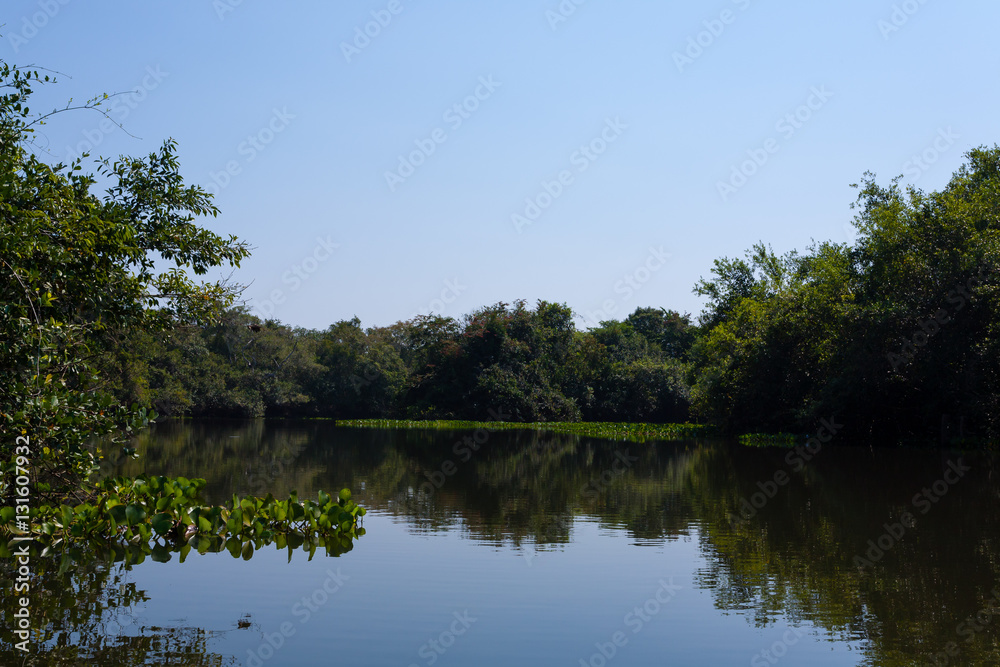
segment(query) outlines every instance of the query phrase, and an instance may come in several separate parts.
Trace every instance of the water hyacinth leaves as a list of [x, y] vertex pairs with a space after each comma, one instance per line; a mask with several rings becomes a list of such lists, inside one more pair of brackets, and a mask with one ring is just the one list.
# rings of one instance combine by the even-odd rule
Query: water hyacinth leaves
[[[199, 495], [206, 481], [199, 479], [142, 476], [135, 478], [112, 478], [95, 485], [98, 502], [69, 506], [31, 508], [30, 536], [44, 546], [85, 540], [140, 548], [140, 555], [153, 554], [158, 559], [169, 558], [168, 546], [181, 547], [181, 559], [192, 548], [201, 553], [226, 549], [246, 560], [263, 544], [278, 541], [280, 547], [293, 549], [306, 544], [311, 554], [321, 545], [340, 553], [352, 548], [352, 540], [365, 532], [358, 525], [366, 510], [352, 502], [350, 490], [342, 489], [336, 499], [321, 490], [316, 501], [300, 501], [294, 491], [287, 499], [279, 500], [269, 494], [263, 498], [234, 498], [224, 506], [200, 504]], [[0, 535], [24, 534], [17, 530], [14, 508], [0, 508]], [[2, 551], [10, 551], [4, 544]]]
[[536, 430], [566, 433], [617, 440], [643, 442], [647, 440], [679, 440], [705, 436], [711, 434], [711, 429], [703, 425], [686, 423], [682, 424], [671, 424], [616, 422], [483, 422], [452, 420], [417, 421], [409, 420], [366, 419], [364, 420], [336, 420], [336, 426], [356, 428], [395, 429], [474, 430], [482, 429], [487, 431], [506, 430]]

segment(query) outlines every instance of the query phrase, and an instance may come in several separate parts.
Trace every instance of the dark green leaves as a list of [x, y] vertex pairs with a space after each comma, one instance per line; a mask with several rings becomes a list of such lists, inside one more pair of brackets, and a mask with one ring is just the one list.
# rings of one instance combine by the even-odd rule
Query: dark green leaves
[[[321, 544], [327, 545], [348, 543], [358, 535], [358, 518], [364, 515], [364, 509], [351, 502], [349, 489], [340, 490], [336, 503], [327, 492], [319, 492], [319, 501], [298, 502], [295, 494], [282, 501], [268, 494], [265, 498], [233, 498], [230, 504], [217, 506], [203, 504], [198, 496], [206, 481], [199, 479], [152, 477], [142, 475], [136, 478], [113, 478], [96, 485], [97, 503], [55, 507], [42, 506], [34, 509], [31, 521], [35, 539], [46, 544], [54, 540], [104, 542], [113, 546], [126, 544], [143, 550], [165, 545], [189, 545], [200, 553], [228, 549], [240, 558], [252, 555], [254, 546], [279, 539], [282, 545]], [[0, 529], [10, 534], [16, 510], [6, 506], [0, 510]], [[158, 550], [153, 556], [160, 558], [164, 553]]]
[[134, 504], [129, 504], [125, 510], [125, 516], [128, 524], [133, 526], [137, 525], [146, 518], [146, 512], [141, 506]]

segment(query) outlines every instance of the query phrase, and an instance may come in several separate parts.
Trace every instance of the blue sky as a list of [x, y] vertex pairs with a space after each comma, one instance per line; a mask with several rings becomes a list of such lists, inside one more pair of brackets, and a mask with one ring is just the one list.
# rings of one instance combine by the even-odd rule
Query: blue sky
[[319, 328], [356, 315], [369, 327], [432, 311], [458, 317], [482, 305], [518, 299], [566, 302], [584, 328], [648, 305], [698, 313], [702, 304], [691, 288], [718, 257], [739, 255], [760, 239], [782, 252], [820, 240], [848, 241], [855, 184], [866, 170], [926, 189], [942, 188], [969, 148], [997, 142], [1000, 4], [988, 2], [846, 0], [835, 4], [732, 0], [698, 3], [578, 0], [492, 2], [405, 0], [270, 3], [228, 0], [175, 3], [87, 3], [80, 0], [5, 1], [0, 52], [9, 62], [44, 66], [63, 73], [60, 83], [39, 94], [36, 108], [123, 91], [111, 113], [136, 139], [87, 112], [59, 115], [41, 137], [59, 160], [90, 145], [94, 155], [147, 154], [169, 137], [178, 140], [183, 176], [216, 192], [221, 216], [203, 222], [217, 232], [238, 235], [257, 248], [234, 277], [251, 286], [244, 295], [255, 310], [294, 325]]

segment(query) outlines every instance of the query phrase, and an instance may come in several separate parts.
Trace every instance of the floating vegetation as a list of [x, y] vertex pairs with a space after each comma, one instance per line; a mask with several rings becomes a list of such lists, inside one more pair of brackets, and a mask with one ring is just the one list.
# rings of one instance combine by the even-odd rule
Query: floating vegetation
[[610, 439], [635, 441], [656, 440], [680, 440], [703, 436], [709, 433], [708, 427], [691, 423], [679, 424], [628, 423], [602, 422], [483, 422], [452, 420], [433, 420], [429, 421], [405, 420], [369, 419], [365, 420], [336, 420], [336, 426], [357, 428], [392, 429], [474, 430], [478, 429], [495, 430], [534, 430], [555, 432]]
[[741, 445], [752, 447], [790, 447], [799, 442], [804, 442], [808, 436], [785, 433], [778, 433], [774, 434], [760, 433], [740, 435], [738, 439]]
[[[79, 541], [105, 543], [113, 547], [134, 547], [157, 560], [178, 549], [183, 555], [192, 548], [201, 553], [226, 549], [235, 557], [249, 558], [257, 547], [274, 542], [281, 548], [308, 545], [332, 547], [339, 553], [350, 550], [353, 539], [365, 533], [358, 521], [367, 511], [352, 501], [350, 489], [342, 489], [335, 498], [323, 491], [318, 492], [318, 500], [299, 500], [295, 491], [285, 500], [277, 500], [270, 493], [264, 498], [234, 496], [231, 503], [219, 506], [203, 505], [199, 497], [206, 480], [142, 475], [136, 478], [121, 477], [106, 480], [96, 485], [94, 501], [56, 507], [44, 505], [31, 509], [27, 519], [8, 506], [0, 509], [0, 535], [14, 543], [33, 541], [47, 547]], [[0, 539], [0, 557], [11, 557], [10, 544]]]

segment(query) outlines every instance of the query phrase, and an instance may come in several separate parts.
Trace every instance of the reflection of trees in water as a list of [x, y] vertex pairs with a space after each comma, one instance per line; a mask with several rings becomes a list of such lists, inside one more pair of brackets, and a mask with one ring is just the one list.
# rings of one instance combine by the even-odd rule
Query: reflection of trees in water
[[[317, 535], [307, 541], [298, 536], [278, 536], [272, 540], [257, 540], [234, 548], [233, 539], [228, 543], [202, 539], [200, 549], [192, 549], [191, 543], [155, 547], [151, 554], [141, 546], [117, 547], [111, 550], [90, 546], [75, 546], [64, 552], [46, 550], [43, 555], [33, 548], [30, 559], [31, 580], [29, 593], [32, 635], [28, 654], [35, 662], [24, 662], [25, 654], [14, 647], [19, 640], [13, 633], [11, 610], [18, 608], [14, 586], [5, 586], [0, 592], [0, 665], [29, 664], [60, 665], [94, 664], [108, 667], [175, 664], [189, 666], [239, 665], [239, 661], [209, 651], [209, 642], [228, 633], [254, 627], [247, 619], [223, 619], [225, 629], [209, 630], [197, 627], [153, 627], [139, 621], [139, 606], [151, 598], [128, 579], [131, 569], [149, 559], [165, 562], [177, 556], [182, 564], [190, 553], [212, 553], [215, 558], [250, 560], [258, 550], [272, 547], [287, 551], [289, 563], [295, 557], [338, 556], [352, 550], [353, 542], [343, 535], [326, 539]], [[13, 582], [18, 566], [14, 559], [0, 559], [0, 581]]]
[[[976, 457], [975, 469], [924, 515], [913, 507], [912, 497], [941, 477], [948, 457], [935, 452], [875, 452], [865, 449], [827, 450], [821, 463], [796, 476], [749, 521], [733, 523], [727, 517], [778, 469], [786, 469], [780, 451], [773, 457], [735, 449], [715, 452], [691, 472], [698, 488], [696, 512], [703, 518], [703, 551], [709, 564], [699, 577], [700, 585], [711, 590], [720, 609], [742, 609], [756, 626], [771, 624], [781, 615], [813, 624], [838, 638], [866, 641], [863, 665], [907, 665], [930, 662], [931, 656], [955, 641], [962, 653], [949, 664], [1000, 664], [1000, 616], [980, 633], [959, 635], [960, 622], [984, 608], [1000, 576], [997, 505], [998, 494], [989, 477], [996, 466], [991, 457]], [[854, 560], [887, 532], [885, 524], [897, 522], [905, 510], [917, 515], [917, 525], [907, 532], [871, 567], [859, 568]]]
[[[6, 585], [0, 599], [4, 611], [0, 635], [0, 664], [76, 665], [95, 664], [104, 667], [175, 664], [211, 667], [239, 664], [235, 660], [211, 652], [208, 647], [210, 639], [230, 630], [214, 632], [194, 627], [143, 627], [136, 619], [136, 607], [150, 598], [129, 579], [130, 565], [107, 554], [99, 554], [92, 550], [75, 549], [73, 557], [41, 556], [34, 554], [31, 559], [30, 605], [32, 634], [27, 655], [13, 647], [19, 639], [14, 636], [10, 613], [15, 608], [12, 587]], [[14, 561], [3, 559], [0, 563], [0, 580], [13, 582], [17, 565]]]
[[234, 494], [263, 496], [270, 492], [277, 497], [287, 496], [290, 491], [308, 488], [318, 490], [325, 485], [315, 483], [323, 470], [302, 465], [301, 454], [315, 439], [314, 429], [308, 422], [300, 426], [254, 420], [220, 424], [201, 422], [165, 422], [139, 434], [134, 443], [138, 458], [133, 460], [109, 455], [109, 464], [101, 468], [105, 471], [132, 477], [148, 470], [171, 477], [179, 475], [204, 478], [209, 482], [202, 493], [209, 502], [223, 502]]
[[[935, 452], [829, 448], [815, 464], [795, 473], [785, 461], [786, 450], [750, 450], [715, 441], [635, 445], [528, 431], [495, 435], [466, 463], [456, 461], [457, 471], [438, 489], [422, 494], [419, 487], [441, 467], [458, 435], [398, 433], [389, 455], [374, 468], [355, 467], [356, 478], [380, 482], [366, 487], [372, 498], [421, 528], [461, 523], [471, 537], [489, 543], [556, 545], [568, 541], [574, 517], [586, 514], [639, 540], [666, 540], [698, 534], [706, 563], [698, 575], [699, 586], [711, 591], [718, 608], [743, 614], [757, 627], [784, 620], [814, 625], [829, 636], [865, 645], [863, 660], [870, 665], [908, 665], [944, 648], [951, 640], [961, 645], [961, 664], [997, 664], [999, 626], [976, 634], [969, 644], [955, 632], [960, 621], [986, 607], [1000, 569], [997, 491], [989, 479], [995, 463], [987, 457], [933, 509], [869, 571], [861, 571], [853, 562], [906, 508], [915, 513], [912, 496], [941, 477], [948, 459]], [[734, 524], [742, 503], [782, 469], [791, 477], [755, 517]], [[637, 461], [603, 485], [601, 475], [613, 467], [616, 453], [627, 450]]]
[[[573, 435], [520, 431], [497, 432], [466, 460], [452, 453], [462, 434], [399, 431], [394, 449], [371, 471], [354, 469], [364, 486], [369, 506], [406, 516], [417, 530], [441, 529], [460, 523], [473, 539], [493, 544], [530, 542], [539, 545], [566, 543], [575, 516], [589, 515], [610, 526], [625, 528], [638, 538], [658, 538], [686, 533], [687, 523], [679, 509], [684, 503], [681, 485], [684, 455], [664, 455], [664, 451], [683, 452], [685, 444], [656, 445], [628, 443], [609, 446], [607, 442]], [[619, 458], [626, 453], [639, 459], [626, 467]]]
[[[1000, 520], [997, 491], [989, 476], [996, 467], [991, 457], [976, 458], [973, 471], [928, 513], [870, 570], [861, 570], [853, 563], [904, 509], [912, 511], [911, 496], [940, 478], [948, 457], [935, 452], [827, 448], [814, 463], [798, 474], [784, 461], [785, 450], [750, 450], [719, 442], [617, 443], [570, 435], [522, 431], [494, 432], [466, 461], [454, 449], [470, 433], [442, 431], [372, 431], [336, 428], [328, 422], [255, 424], [248, 426], [199, 426], [199, 435], [185, 435], [186, 423], [171, 435], [168, 455], [146, 445], [152, 460], [172, 464], [171, 473], [206, 477], [223, 497], [246, 484], [246, 476], [281, 458], [283, 447], [300, 449], [273, 485], [281, 491], [297, 489], [304, 498], [322, 488], [352, 487], [361, 504], [405, 518], [415, 531], [460, 528], [476, 541], [545, 549], [569, 542], [575, 519], [584, 515], [644, 542], [698, 535], [706, 562], [696, 581], [713, 595], [717, 608], [742, 614], [757, 627], [787, 620], [814, 625], [830, 636], [864, 643], [863, 659], [867, 665], [910, 665], [940, 651], [952, 640], [960, 645], [961, 657], [951, 664], [1000, 664], [1000, 616], [967, 644], [955, 629], [968, 616], [988, 606], [992, 590], [1000, 580]], [[753, 519], [733, 523], [741, 504], [781, 469], [791, 478]], [[617, 453], [626, 451], [636, 460], [613, 475]], [[451, 471], [439, 485], [430, 480], [443, 470]]]

